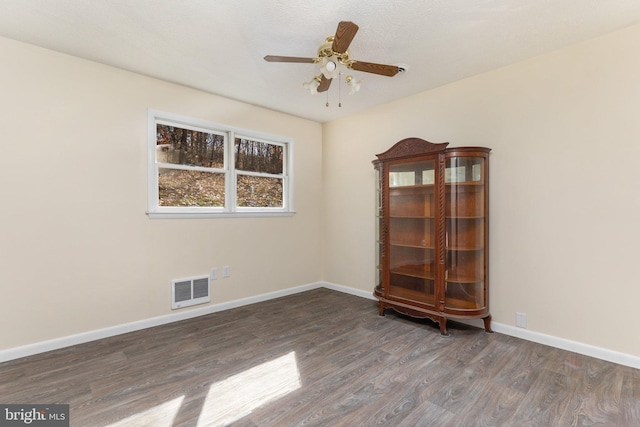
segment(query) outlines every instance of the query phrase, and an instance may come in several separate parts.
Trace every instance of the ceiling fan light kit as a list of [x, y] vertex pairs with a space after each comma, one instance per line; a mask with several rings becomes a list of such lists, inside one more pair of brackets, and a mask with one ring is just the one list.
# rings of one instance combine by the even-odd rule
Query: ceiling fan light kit
[[306, 82], [302, 85], [313, 95], [317, 95], [319, 86], [321, 81], [320, 76], [318, 76], [313, 78], [310, 82]]
[[327, 57], [322, 58], [322, 62], [321, 71], [325, 78], [332, 79], [338, 77], [340, 73], [340, 71], [337, 64], [338, 62], [335, 56]]
[[312, 63], [321, 65], [320, 69], [321, 74], [315, 77], [311, 81], [303, 83], [303, 87], [312, 95], [322, 92], [328, 91], [333, 79], [345, 74], [345, 82], [350, 88], [349, 95], [357, 93], [361, 86], [362, 81], [355, 78], [342, 70], [354, 70], [392, 77], [401, 71], [405, 71], [406, 67], [365, 62], [350, 59], [348, 48], [359, 28], [355, 23], [347, 21], [341, 21], [338, 25], [334, 36], [327, 37], [324, 43], [318, 49], [317, 58], [292, 57], [268, 55], [263, 58], [269, 62]]
[[350, 90], [349, 94], [352, 95], [356, 93], [360, 90], [361, 82], [363, 81], [355, 79], [352, 75], [347, 75], [345, 79], [345, 81], [350, 88]]

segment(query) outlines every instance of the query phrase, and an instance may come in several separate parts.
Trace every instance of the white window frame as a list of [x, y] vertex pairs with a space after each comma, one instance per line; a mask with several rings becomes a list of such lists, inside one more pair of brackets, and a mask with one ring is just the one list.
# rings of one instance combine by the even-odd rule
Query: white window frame
[[[148, 189], [147, 214], [151, 219], [162, 218], [195, 218], [292, 216], [295, 212], [293, 202], [293, 138], [267, 134], [250, 130], [237, 128], [208, 121], [150, 109], [148, 113]], [[224, 167], [220, 169], [213, 169], [217, 173], [225, 173], [225, 207], [192, 207], [160, 206], [158, 191], [158, 173], [159, 167], [168, 167], [176, 169], [183, 169], [181, 165], [169, 165], [157, 162], [157, 124], [172, 125], [188, 129], [220, 135], [224, 135], [225, 141]], [[250, 139], [266, 143], [283, 146], [283, 170], [282, 175], [266, 174], [244, 171], [237, 171], [243, 175], [277, 177], [282, 179], [283, 191], [283, 207], [236, 207], [236, 189], [237, 173], [235, 169], [235, 137]], [[198, 167], [187, 167], [192, 170], [198, 170]], [[213, 170], [208, 168], [200, 168], [208, 171]]]

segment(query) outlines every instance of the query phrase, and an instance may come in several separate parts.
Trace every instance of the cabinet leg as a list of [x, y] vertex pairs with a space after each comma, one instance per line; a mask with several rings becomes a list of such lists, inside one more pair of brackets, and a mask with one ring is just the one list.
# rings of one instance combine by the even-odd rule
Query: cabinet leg
[[380, 316], [384, 316], [385, 314], [385, 307], [383, 303], [381, 302], [379, 302], [379, 314]]
[[446, 326], [447, 320], [446, 318], [442, 318], [439, 322], [440, 331], [442, 336], [449, 336]]
[[493, 332], [490, 325], [491, 319], [491, 315], [486, 316], [488, 317], [483, 318], [485, 331], [488, 333], [493, 333]]

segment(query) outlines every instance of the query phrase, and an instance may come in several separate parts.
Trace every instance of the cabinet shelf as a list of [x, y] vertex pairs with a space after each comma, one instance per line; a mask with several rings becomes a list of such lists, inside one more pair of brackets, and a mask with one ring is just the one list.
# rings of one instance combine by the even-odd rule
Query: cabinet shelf
[[392, 193], [396, 191], [396, 190], [403, 193], [408, 192], [414, 193], [421, 192], [425, 192], [425, 190], [428, 192], [432, 192], [436, 186], [433, 184], [418, 184], [416, 185], [394, 186], [390, 186], [388, 190]]
[[426, 294], [423, 292], [395, 286], [393, 293], [394, 297], [408, 300], [415, 301], [419, 298], [422, 303], [433, 306], [435, 298], [433, 294]]
[[392, 215], [394, 216], [389, 216], [389, 218], [396, 219], [429, 219], [433, 220], [435, 216], [427, 215], [407, 215], [403, 216], [397, 215]]
[[463, 299], [455, 298], [447, 298], [445, 302], [445, 307], [449, 309], [464, 310], [478, 310], [484, 308], [473, 301], [468, 301]]
[[429, 270], [429, 266], [423, 265], [416, 265], [410, 266], [409, 265], [390, 269], [390, 273], [395, 274], [432, 280], [436, 277], [433, 272]]
[[445, 248], [448, 251], [458, 251], [463, 252], [467, 251], [469, 252], [480, 251], [484, 249], [482, 246], [449, 246]]
[[418, 244], [411, 243], [397, 242], [390, 242], [391, 247], [392, 246], [409, 248], [422, 249], [427, 249], [432, 250], [436, 248], [433, 246]]
[[444, 280], [448, 283], [469, 284], [475, 284], [481, 282], [482, 282], [482, 278], [475, 277], [471, 276], [460, 275], [454, 274], [448, 274], [448, 277]]
[[445, 184], [447, 191], [451, 191], [451, 187], [463, 186], [470, 187], [481, 187], [485, 185], [484, 182], [480, 181], [463, 181], [459, 182], [446, 182]]

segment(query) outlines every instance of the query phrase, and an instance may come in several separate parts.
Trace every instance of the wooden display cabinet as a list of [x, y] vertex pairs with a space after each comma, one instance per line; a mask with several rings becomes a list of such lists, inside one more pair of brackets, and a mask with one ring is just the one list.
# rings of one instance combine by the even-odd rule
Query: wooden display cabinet
[[401, 313], [420, 318], [429, 318], [439, 324], [441, 333], [447, 335], [447, 318], [483, 318], [485, 330], [491, 333], [488, 300], [488, 159], [490, 149], [481, 147], [447, 148], [448, 143], [434, 144], [418, 138], [408, 138], [397, 143], [384, 153], [378, 154], [374, 164], [377, 175], [376, 255], [378, 262], [374, 295], [379, 301], [379, 313], [383, 316], [386, 308], [391, 308]]

